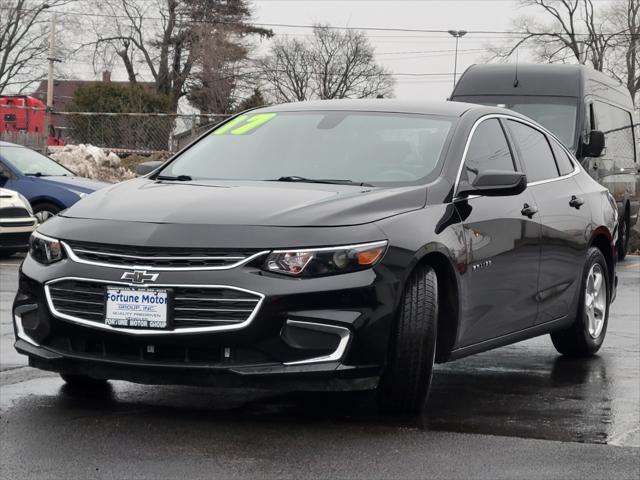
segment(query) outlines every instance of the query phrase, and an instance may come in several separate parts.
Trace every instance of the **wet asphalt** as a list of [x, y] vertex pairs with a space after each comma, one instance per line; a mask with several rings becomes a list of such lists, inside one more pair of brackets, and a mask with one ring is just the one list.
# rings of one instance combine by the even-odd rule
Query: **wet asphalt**
[[111, 382], [106, 388], [89, 392], [70, 389], [57, 376], [26, 367], [26, 358], [14, 352], [10, 308], [16, 285], [19, 259], [0, 261], [0, 478], [84, 479], [101, 478], [458, 478], [640, 478], [640, 257], [630, 257], [619, 265], [618, 297], [611, 310], [607, 337], [600, 353], [591, 359], [572, 359], [559, 356], [546, 336], [488, 352], [437, 367], [427, 412], [418, 418], [385, 415], [378, 411], [372, 394], [311, 394], [244, 390], [224, 391], [210, 388], [141, 386], [123, 382]]

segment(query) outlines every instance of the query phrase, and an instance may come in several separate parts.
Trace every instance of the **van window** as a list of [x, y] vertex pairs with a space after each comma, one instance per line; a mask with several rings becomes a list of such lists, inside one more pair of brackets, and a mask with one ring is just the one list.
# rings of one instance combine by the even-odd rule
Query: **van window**
[[551, 138], [549, 138], [551, 144], [556, 161], [556, 162], [560, 175], [567, 175], [573, 172], [575, 168], [573, 161], [566, 152], [560, 145], [558, 142]]
[[544, 134], [537, 130], [522, 123], [516, 121], [508, 120], [509, 129], [513, 136], [516, 144], [520, 151], [526, 172], [528, 181], [533, 182], [554, 178], [558, 176], [559, 172], [557, 167], [549, 144]]
[[515, 165], [503, 130], [499, 121], [495, 118], [481, 122], [476, 129], [474, 133], [466, 156], [465, 167], [461, 174], [461, 179], [470, 183], [474, 181], [478, 173], [485, 170], [502, 170], [515, 171]]
[[593, 104], [595, 116], [595, 129], [603, 131], [605, 135], [605, 150], [603, 153], [603, 158], [625, 161], [635, 161], [635, 150], [633, 132], [632, 118], [630, 113], [620, 108], [595, 100]]

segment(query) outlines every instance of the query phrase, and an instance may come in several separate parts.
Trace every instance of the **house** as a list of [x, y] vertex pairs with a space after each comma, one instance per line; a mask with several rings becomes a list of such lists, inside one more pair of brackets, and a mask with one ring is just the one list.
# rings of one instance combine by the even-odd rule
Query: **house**
[[[111, 82], [118, 85], [129, 85], [130, 81], [111, 81], [111, 71], [103, 71], [101, 80], [54, 80], [53, 106], [53, 110], [59, 112], [69, 111], [67, 107], [70, 104], [77, 89], [81, 87], [101, 83]], [[44, 103], [46, 103], [48, 80], [42, 80], [39, 85], [31, 96], [39, 99]], [[144, 90], [150, 93], [155, 92], [155, 82], [138, 82], [137, 85], [141, 86]], [[56, 125], [63, 128], [67, 127], [65, 120], [65, 116], [60, 115]]]

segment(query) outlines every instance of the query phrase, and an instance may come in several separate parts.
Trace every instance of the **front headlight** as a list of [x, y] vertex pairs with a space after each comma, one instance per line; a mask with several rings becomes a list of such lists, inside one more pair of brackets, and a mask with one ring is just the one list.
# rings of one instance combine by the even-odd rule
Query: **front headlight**
[[267, 258], [263, 268], [268, 271], [287, 275], [304, 277], [345, 273], [370, 268], [380, 261], [387, 247], [387, 241], [336, 247], [309, 249], [297, 249], [273, 251]]
[[61, 242], [58, 240], [41, 234], [36, 231], [32, 233], [29, 242], [29, 253], [31, 257], [39, 263], [47, 265], [63, 259], [65, 255]]
[[26, 208], [30, 215], [33, 215], [33, 210], [31, 205], [27, 198], [18, 192], [16, 192], [18, 196], [24, 204], [25, 209]]

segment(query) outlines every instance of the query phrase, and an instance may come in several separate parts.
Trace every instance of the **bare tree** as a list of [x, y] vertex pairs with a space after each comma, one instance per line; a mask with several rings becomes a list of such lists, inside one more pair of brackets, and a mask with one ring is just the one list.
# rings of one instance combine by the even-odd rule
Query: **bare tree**
[[41, 3], [37, 4], [26, 0], [1, 0], [0, 5], [0, 93], [7, 91], [20, 93], [28, 88], [34, 83], [42, 79], [46, 70], [46, 61], [48, 46], [49, 16], [45, 14], [49, 8], [64, 6], [70, 0], [52, 0], [47, 3]]
[[375, 62], [374, 49], [363, 32], [351, 30], [343, 32], [324, 25], [317, 25], [313, 30], [313, 38], [307, 42], [291, 39], [276, 41], [272, 47], [269, 55], [258, 63], [262, 76], [272, 95], [279, 101], [300, 101], [315, 98], [325, 99], [346, 98], [363, 98], [381, 95], [388, 96], [392, 94], [394, 81], [390, 73], [383, 67]]
[[284, 40], [275, 40], [271, 48], [270, 55], [260, 60], [258, 64], [262, 77], [270, 88], [274, 97], [281, 102], [302, 101], [315, 96], [315, 89], [312, 84], [314, 64], [309, 46], [298, 39], [286, 39]]
[[637, 99], [640, 88], [640, 0], [619, 0], [611, 4], [605, 13], [610, 23], [621, 27], [625, 27], [623, 33], [615, 37], [605, 70], [609, 74], [628, 87], [633, 99]]
[[596, 70], [602, 71], [604, 67], [605, 54], [617, 32], [605, 32], [604, 22], [600, 21], [592, 0], [519, 0], [522, 7], [536, 7], [551, 19], [550, 23], [541, 22], [534, 18], [526, 16], [517, 18], [514, 23], [514, 30], [522, 33], [522, 37], [513, 45], [503, 48], [494, 49], [494, 54], [498, 57], [510, 57], [521, 45], [532, 46], [538, 60], [548, 63], [570, 61], [582, 63], [591, 63]]
[[549, 18], [551, 22], [543, 22], [531, 17], [518, 17], [514, 23], [514, 30], [523, 34], [514, 44], [503, 47], [492, 48], [492, 58], [509, 58], [520, 46], [531, 47], [537, 60], [547, 63], [566, 62], [576, 62], [590, 65], [596, 70], [609, 73], [626, 85], [634, 99], [639, 88], [638, 81], [640, 29], [640, 0], [616, 0], [609, 6], [596, 9], [593, 0], [520, 0], [520, 4], [525, 7], [535, 7]]
[[[232, 31], [239, 37], [252, 34], [271, 35], [270, 31], [252, 26], [246, 22], [252, 15], [246, 0], [158, 0], [157, 4], [139, 0], [104, 0], [103, 8], [110, 13], [108, 25], [100, 24], [96, 29], [95, 52], [97, 56], [109, 57], [110, 52], [115, 52], [126, 69], [130, 82], [134, 83], [149, 74], [156, 85], [157, 93], [168, 95], [172, 100], [172, 110], [176, 110], [180, 98], [187, 93], [186, 87], [194, 72], [204, 65], [198, 65], [203, 49], [202, 42], [207, 42], [208, 37], [218, 35], [221, 30]], [[209, 56], [217, 52], [208, 51]]]

